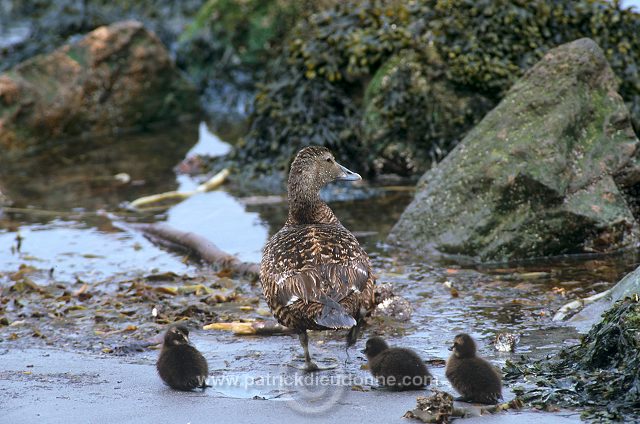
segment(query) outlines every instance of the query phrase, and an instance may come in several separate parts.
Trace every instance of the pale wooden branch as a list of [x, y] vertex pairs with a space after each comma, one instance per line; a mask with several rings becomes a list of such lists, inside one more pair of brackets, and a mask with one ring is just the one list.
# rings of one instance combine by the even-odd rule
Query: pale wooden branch
[[214, 330], [231, 331], [237, 335], [262, 335], [285, 334], [293, 334], [294, 330], [276, 323], [261, 321], [257, 321], [253, 322], [224, 322], [207, 324], [202, 328], [205, 330]]
[[153, 242], [169, 248], [188, 252], [196, 255], [206, 262], [229, 270], [235, 274], [243, 275], [253, 279], [259, 278], [259, 264], [250, 262], [243, 262], [236, 257], [225, 252], [219, 248], [213, 243], [200, 235], [190, 232], [181, 231], [166, 224], [155, 223], [157, 224], [133, 224], [132, 227], [141, 231]]
[[146, 209], [161, 202], [164, 202], [174, 204], [186, 199], [196, 194], [210, 191], [222, 185], [231, 172], [227, 169], [223, 169], [206, 182], [198, 186], [195, 191], [183, 192], [173, 191], [157, 194], [141, 197], [130, 202], [128, 205], [135, 209]]

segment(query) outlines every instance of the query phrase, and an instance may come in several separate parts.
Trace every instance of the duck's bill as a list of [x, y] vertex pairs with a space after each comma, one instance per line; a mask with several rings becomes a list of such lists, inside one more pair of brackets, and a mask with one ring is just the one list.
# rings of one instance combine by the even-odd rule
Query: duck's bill
[[350, 170], [343, 166], [338, 164], [339, 167], [342, 172], [342, 174], [337, 177], [336, 180], [341, 181], [357, 181], [362, 179], [362, 177], [358, 174]]

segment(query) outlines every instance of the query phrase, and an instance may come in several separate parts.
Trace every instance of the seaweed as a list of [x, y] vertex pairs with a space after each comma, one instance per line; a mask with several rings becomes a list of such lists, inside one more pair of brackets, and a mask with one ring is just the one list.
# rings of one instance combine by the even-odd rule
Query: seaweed
[[447, 58], [448, 64], [447, 74], [450, 79], [495, 97], [500, 98], [523, 72], [534, 64], [551, 48], [583, 37], [590, 37], [600, 45], [620, 81], [620, 91], [632, 110], [637, 129], [640, 122], [639, 106], [640, 84], [639, 64], [640, 40], [632, 35], [640, 31], [640, 16], [631, 10], [622, 8], [619, 1], [585, 0], [566, 2], [557, 2], [513, 0], [443, 0], [437, 2], [431, 27], [435, 37], [435, 45], [442, 56]]
[[235, 159], [244, 164], [260, 162], [254, 168], [265, 173], [284, 171], [293, 152], [306, 145], [321, 144], [330, 147], [340, 160], [364, 173], [370, 173], [374, 170], [371, 161], [357, 159], [367, 156], [367, 147], [360, 140], [362, 136], [361, 124], [362, 114], [361, 110], [368, 84], [377, 70], [395, 53], [407, 48], [419, 49], [422, 26], [409, 27], [428, 11], [418, 2], [366, 0], [340, 2], [324, 10], [301, 19], [288, 36], [280, 57], [272, 63], [265, 84], [260, 87], [255, 100], [249, 133], [233, 155]]
[[596, 0], [551, 3], [540, 0], [417, 0], [406, 2], [391, 0], [351, 0], [328, 5], [319, 11], [302, 16], [295, 27], [287, 34], [277, 59], [272, 61], [254, 102], [249, 132], [232, 158], [262, 174], [285, 169], [292, 151], [309, 144], [323, 144], [332, 147], [342, 161], [372, 176], [389, 172], [401, 175], [418, 176], [450, 151], [479, 120], [498, 103], [512, 84], [551, 48], [582, 37], [592, 37], [602, 48], [620, 80], [620, 92], [630, 108], [636, 129], [640, 128], [640, 75], [638, 69], [640, 39], [631, 35], [640, 32], [640, 20], [636, 13], [622, 8], [619, 3]]
[[592, 328], [579, 345], [564, 349], [556, 355], [533, 362], [524, 357], [517, 361], [507, 361], [504, 370], [506, 380], [514, 381], [523, 379], [536, 387], [520, 388], [515, 390], [527, 404], [540, 408], [547, 408], [555, 406], [585, 408], [582, 416], [587, 419], [600, 421], [640, 419], [640, 301], [637, 294], [619, 301], [603, 314], [602, 320]]
[[[177, 51], [177, 63], [186, 70], [199, 88], [204, 89], [211, 81], [226, 78], [235, 84], [241, 86], [251, 86], [253, 80], [263, 78], [264, 63], [274, 58], [279, 51], [278, 47], [291, 27], [309, 5], [309, 1], [259, 0], [242, 1], [236, 0], [208, 0], [201, 7], [191, 22], [179, 37]], [[244, 73], [252, 75], [247, 78]]]

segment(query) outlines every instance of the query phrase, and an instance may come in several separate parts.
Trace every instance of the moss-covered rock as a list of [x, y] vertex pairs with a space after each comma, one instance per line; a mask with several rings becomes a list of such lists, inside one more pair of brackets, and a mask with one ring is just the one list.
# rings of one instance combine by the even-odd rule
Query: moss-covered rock
[[504, 368], [506, 380], [517, 381], [524, 379], [533, 386], [513, 389], [527, 404], [544, 409], [551, 407], [580, 407], [587, 408], [582, 417], [605, 422], [613, 421], [636, 422], [640, 419], [640, 339], [640, 303], [637, 292], [632, 295], [617, 302], [603, 315], [601, 321], [594, 325], [579, 345], [564, 349], [557, 355], [536, 362], [524, 357], [518, 361], [508, 361]]
[[98, 27], [125, 20], [136, 20], [141, 22], [161, 39], [163, 43], [171, 49], [180, 34], [206, 0], [60, 0], [53, 1], [44, 0], [5, 0], [0, 5], [0, 39], [4, 38], [0, 43], [0, 73], [35, 55], [48, 53], [66, 43], [69, 38], [92, 31]]
[[[639, 183], [640, 173], [626, 171], [637, 168], [635, 156], [640, 146], [631, 127], [628, 111], [617, 91], [616, 79], [601, 49], [591, 39], [581, 39], [552, 50], [511, 88], [501, 103], [484, 118], [445, 159], [420, 179], [416, 196], [392, 231], [389, 240], [420, 251], [432, 246], [445, 253], [470, 256], [485, 261], [496, 261], [583, 252], [607, 252], [635, 245], [640, 239], [638, 223], [622, 192], [627, 185]], [[620, 175], [628, 175], [623, 184], [615, 179]]]
[[142, 24], [134, 21], [126, 21], [106, 27], [100, 27], [74, 43], [66, 45], [47, 55], [37, 56], [0, 75], [0, 147], [3, 155], [23, 151], [28, 148], [53, 139], [110, 133], [116, 130], [128, 130], [159, 122], [173, 122], [182, 116], [196, 114], [199, 109], [197, 94], [193, 88], [177, 71], [165, 47], [156, 36], [145, 29]]

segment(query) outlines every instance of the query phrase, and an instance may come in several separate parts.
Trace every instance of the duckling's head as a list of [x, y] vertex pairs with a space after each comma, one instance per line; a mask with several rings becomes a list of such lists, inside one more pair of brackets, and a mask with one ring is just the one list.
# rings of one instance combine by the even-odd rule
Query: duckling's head
[[476, 353], [476, 345], [473, 339], [467, 334], [462, 333], [455, 336], [453, 344], [449, 348], [450, 351], [453, 351], [454, 355], [458, 358], [470, 358], [475, 357]]
[[367, 358], [370, 359], [375, 357], [381, 353], [389, 348], [388, 344], [380, 337], [376, 336], [368, 339], [364, 350], [362, 350], [362, 353], [366, 354]]
[[361, 176], [354, 172], [337, 163], [331, 151], [325, 147], [319, 146], [309, 146], [299, 151], [291, 165], [289, 176], [289, 187], [296, 187], [300, 188], [305, 187], [309, 190], [318, 191], [327, 184], [336, 181], [352, 181], [361, 180]]
[[179, 324], [170, 327], [167, 331], [165, 335], [164, 342], [165, 346], [172, 346], [189, 344], [190, 342], [188, 337], [189, 335], [189, 330], [185, 325]]

